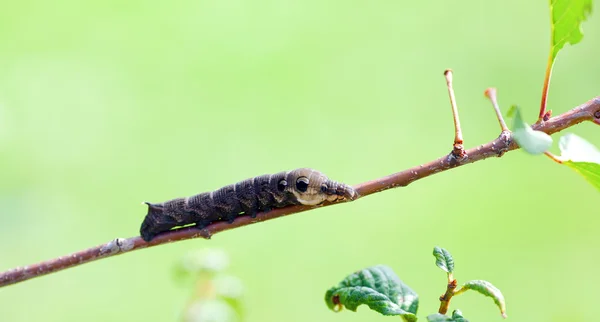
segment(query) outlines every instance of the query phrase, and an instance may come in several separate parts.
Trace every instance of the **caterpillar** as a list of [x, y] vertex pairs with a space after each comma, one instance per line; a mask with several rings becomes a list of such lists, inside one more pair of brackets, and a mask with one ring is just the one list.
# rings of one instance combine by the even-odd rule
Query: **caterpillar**
[[331, 180], [321, 172], [308, 168], [298, 169], [250, 178], [228, 186], [209, 192], [202, 193], [189, 197], [173, 199], [162, 203], [152, 203], [146, 202], [148, 210], [140, 229], [141, 236], [146, 242], [150, 241], [157, 235], [183, 226], [192, 225], [201, 229], [214, 222], [223, 221], [231, 223], [239, 216], [248, 215], [254, 218], [258, 212], [265, 212], [275, 208], [279, 208], [290, 205], [318, 205], [326, 201], [338, 201], [353, 200], [358, 197], [357, 192], [348, 185]]

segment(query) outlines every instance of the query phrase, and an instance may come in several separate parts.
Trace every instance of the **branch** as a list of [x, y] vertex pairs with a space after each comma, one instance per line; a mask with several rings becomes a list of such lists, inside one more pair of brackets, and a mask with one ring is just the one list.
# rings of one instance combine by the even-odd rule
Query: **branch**
[[[168, 232], [157, 236], [152, 241], [147, 243], [139, 237], [126, 238], [117, 238], [107, 243], [84, 250], [35, 264], [16, 268], [0, 273], [0, 287], [9, 285], [100, 259], [117, 255], [136, 250], [173, 242], [200, 237], [210, 239], [212, 235], [220, 232], [309, 210], [320, 206], [287, 206], [283, 208], [274, 209], [268, 212], [260, 213], [254, 219], [248, 216], [238, 217], [233, 223], [217, 222], [199, 230], [192, 227]], [[393, 188], [406, 186], [415, 181], [440, 172], [488, 158], [502, 156], [504, 153], [518, 148], [509, 131], [502, 131], [498, 138], [490, 142], [465, 151], [465, 157], [458, 159], [449, 154], [427, 163], [377, 179], [358, 184], [354, 187], [361, 197]], [[563, 114], [552, 118], [545, 122], [534, 124], [531, 128], [550, 134], [561, 131], [584, 121], [592, 121], [600, 125], [600, 96], [599, 96]], [[321, 206], [328, 206], [333, 203], [326, 203]]]

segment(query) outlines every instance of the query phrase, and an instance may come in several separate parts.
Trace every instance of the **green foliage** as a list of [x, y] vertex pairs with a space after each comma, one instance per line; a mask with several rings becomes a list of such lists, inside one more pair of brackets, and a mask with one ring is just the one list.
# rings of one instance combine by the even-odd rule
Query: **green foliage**
[[229, 265], [229, 259], [227, 255], [224, 251], [217, 249], [200, 249], [202, 250], [191, 251], [187, 253], [175, 267], [175, 276], [178, 280], [182, 280], [186, 281], [191, 278], [194, 279], [198, 277], [198, 275], [207, 274], [214, 275], [223, 272]]
[[188, 322], [230, 322], [239, 321], [233, 308], [225, 301], [218, 299], [198, 299], [189, 305], [183, 317], [183, 321]]
[[466, 322], [470, 321], [468, 320], [462, 316], [462, 312], [459, 310], [454, 310], [451, 317], [449, 317], [443, 314], [438, 313], [427, 316], [427, 320], [430, 322]]
[[338, 286], [330, 288], [325, 295], [325, 300], [329, 308], [333, 310], [339, 309], [343, 306], [352, 311], [356, 311], [357, 307], [362, 304], [366, 304], [372, 309], [384, 315], [399, 315], [406, 321], [416, 321], [416, 314], [418, 307], [418, 295], [409, 287], [400, 280], [390, 267], [382, 265], [367, 268], [354, 273], [346, 277]]
[[562, 163], [571, 168], [581, 175], [597, 189], [600, 190], [600, 164], [596, 163], [586, 162], [575, 162], [567, 161]]
[[434, 246], [433, 254], [436, 259], [436, 265], [443, 270], [448, 273], [452, 273], [454, 269], [454, 261], [451, 255], [446, 249], [436, 246], [435, 248]]
[[559, 51], [568, 43], [572, 45], [579, 43], [583, 39], [583, 34], [581, 28], [581, 23], [586, 20], [592, 9], [592, 0], [550, 0], [550, 6], [551, 16], [552, 38], [551, 61], [555, 59]]
[[[593, 145], [582, 138], [574, 134], [568, 134], [560, 138], [559, 145], [561, 152], [559, 159], [563, 164], [569, 167], [581, 175], [597, 189], [600, 190], [600, 151]], [[528, 124], [523, 121], [518, 107], [514, 106], [508, 111], [508, 116], [514, 116], [513, 131], [513, 137], [524, 150], [532, 154], [540, 154], [545, 152], [552, 145], [552, 138], [548, 135], [542, 132], [533, 130]]]
[[502, 316], [506, 318], [506, 306], [505, 302], [504, 297], [500, 290], [493, 285], [489, 282], [484, 280], [473, 280], [464, 284], [460, 289], [455, 292], [455, 296], [464, 292], [468, 290], [473, 290], [479, 292], [479, 293], [492, 298], [495, 304], [497, 305], [501, 312]]
[[[506, 318], [506, 312], [505, 301], [501, 291], [489, 282], [482, 280], [474, 280], [466, 283], [459, 289], [454, 291], [452, 295], [455, 296], [471, 289], [476, 291], [486, 296], [492, 297], [497, 306], [500, 308], [502, 316]], [[433, 254], [436, 258], [436, 265], [446, 271], [450, 273], [453, 271], [454, 263], [452, 256], [447, 250], [436, 246], [434, 249]], [[451, 268], [449, 271], [441, 267], [439, 258], [443, 256], [450, 264]], [[462, 319], [462, 313], [459, 311], [455, 311]], [[456, 320], [447, 320], [451, 322]], [[452, 317], [454, 319], [454, 312]], [[431, 318], [435, 318], [435, 314], [434, 316]]]
[[541, 154], [548, 150], [552, 144], [552, 138], [547, 134], [543, 132], [533, 130], [522, 118], [520, 110], [518, 106], [512, 106], [508, 112], [508, 116], [513, 118], [513, 128], [512, 126], [513, 137], [522, 149], [531, 154]]
[[229, 258], [224, 251], [216, 249], [205, 249], [187, 253], [176, 268], [176, 280], [184, 281], [186, 285], [192, 285], [196, 288], [181, 318], [186, 322], [235, 322], [242, 319], [243, 313], [241, 302], [241, 298], [243, 291], [243, 285], [238, 278], [224, 273], [229, 264]]
[[561, 157], [564, 161], [583, 162], [600, 163], [600, 150], [590, 143], [584, 139], [574, 134], [570, 133], [561, 137], [559, 141], [559, 147], [561, 151]]
[[[330, 310], [340, 311], [344, 306], [352, 311], [356, 311], [358, 306], [365, 304], [373, 310], [385, 315], [399, 315], [406, 321], [415, 321], [419, 302], [417, 294], [399, 279], [392, 269], [384, 265], [377, 265], [359, 271], [349, 275], [336, 286], [329, 289], [325, 295], [325, 301]], [[455, 290], [456, 283], [451, 274], [454, 269], [454, 261], [449, 251], [436, 245], [433, 254], [436, 259], [436, 265], [448, 273], [449, 279], [445, 299], [439, 298], [447, 309], [451, 298], [469, 290], [474, 290], [484, 295], [492, 298], [501, 311], [503, 317], [506, 317], [505, 301], [501, 291], [487, 281], [476, 280], [465, 283], [459, 290]], [[427, 316], [428, 321], [432, 322], [445, 321], [452, 321], [469, 322], [463, 316], [461, 310], [455, 310], [451, 317], [438, 313]], [[439, 312], [447, 312], [441, 308]]]
[[560, 138], [559, 144], [561, 155], [560, 159], [563, 160], [563, 164], [571, 168], [582, 176], [595, 187], [600, 191], [600, 151], [593, 145], [582, 138], [574, 134], [568, 134]]

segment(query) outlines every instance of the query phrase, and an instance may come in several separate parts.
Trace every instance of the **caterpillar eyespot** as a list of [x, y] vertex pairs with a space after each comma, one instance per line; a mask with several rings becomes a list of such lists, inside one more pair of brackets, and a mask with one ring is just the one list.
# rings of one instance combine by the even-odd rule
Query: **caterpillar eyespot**
[[279, 208], [291, 205], [318, 205], [326, 201], [355, 200], [358, 196], [357, 192], [350, 186], [329, 179], [319, 171], [307, 167], [294, 170], [286, 171], [270, 175], [264, 175], [244, 180], [215, 190], [184, 198], [179, 198], [156, 204], [146, 202], [148, 210], [140, 229], [140, 233], [143, 239], [148, 242], [161, 233], [169, 231], [178, 227], [195, 225], [199, 230], [212, 223], [220, 221], [233, 222], [237, 217], [247, 215], [255, 217], [258, 212], [264, 212], [274, 208]]
[[309, 179], [305, 177], [299, 177], [296, 181], [296, 189], [301, 192], [306, 192], [308, 188], [309, 184]]
[[283, 180], [279, 181], [277, 188], [278, 188], [278, 191], [283, 192], [287, 186], [287, 181], [285, 179], [281, 179]]

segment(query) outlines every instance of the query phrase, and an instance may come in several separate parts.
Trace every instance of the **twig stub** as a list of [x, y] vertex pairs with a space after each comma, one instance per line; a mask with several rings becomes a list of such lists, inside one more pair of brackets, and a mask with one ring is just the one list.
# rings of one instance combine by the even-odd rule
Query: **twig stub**
[[509, 131], [509, 129], [506, 124], [503, 117], [501, 112], [499, 106], [497, 99], [497, 90], [494, 88], [487, 88], [484, 93], [487, 98], [491, 101], [493, 107], [500, 125], [502, 131]]
[[449, 161], [454, 165], [459, 163], [463, 161], [468, 157], [464, 149], [463, 143], [463, 137], [459, 117], [458, 109], [456, 101], [455, 94], [453, 88], [453, 74], [451, 69], [444, 70], [444, 75], [446, 80], [447, 88], [450, 100], [455, 129], [455, 136], [453, 145], [453, 149], [449, 156]]
[[547, 110], [544, 114], [542, 118], [542, 119], [545, 123], [547, 121], [551, 118], [552, 114], [552, 110]]

